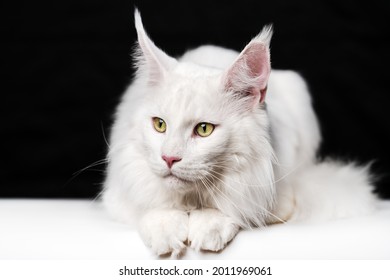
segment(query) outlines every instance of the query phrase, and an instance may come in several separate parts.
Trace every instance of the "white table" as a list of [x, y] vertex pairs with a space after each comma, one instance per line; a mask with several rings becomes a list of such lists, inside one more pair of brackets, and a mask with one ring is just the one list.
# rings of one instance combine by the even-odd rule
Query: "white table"
[[[81, 260], [134, 259], [143, 260], [156, 258], [144, 245], [137, 233], [131, 226], [118, 223], [110, 218], [99, 202], [87, 200], [28, 200], [0, 199], [0, 259], [6, 260], [37, 259], [48, 259], [63, 260], [68, 259]], [[318, 224], [283, 224], [275, 225], [265, 228], [240, 232], [233, 242], [221, 253], [195, 252], [189, 248], [182, 259], [321, 259], [390, 259], [390, 201], [381, 201], [378, 206], [378, 211], [372, 215], [334, 221]]]

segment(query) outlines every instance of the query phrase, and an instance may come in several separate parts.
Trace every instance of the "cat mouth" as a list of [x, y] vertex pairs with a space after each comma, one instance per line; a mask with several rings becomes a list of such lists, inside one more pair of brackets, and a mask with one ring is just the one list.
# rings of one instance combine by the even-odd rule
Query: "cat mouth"
[[164, 176], [164, 178], [172, 180], [176, 180], [184, 183], [190, 183], [191, 181], [187, 179], [177, 175], [171, 172], [169, 173], [168, 174]]

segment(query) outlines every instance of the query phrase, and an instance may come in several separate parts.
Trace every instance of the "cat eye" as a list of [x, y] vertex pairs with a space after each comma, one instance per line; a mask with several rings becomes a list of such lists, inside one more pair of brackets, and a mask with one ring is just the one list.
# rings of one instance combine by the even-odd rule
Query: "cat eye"
[[153, 120], [153, 124], [156, 131], [160, 133], [164, 133], [166, 130], [166, 124], [164, 120], [160, 118], [156, 117], [155, 117], [151, 120]]
[[202, 122], [204, 123], [199, 123], [195, 128], [195, 132], [198, 136], [205, 137], [210, 136], [213, 131], [215, 127], [213, 124], [209, 123], [208, 123]]

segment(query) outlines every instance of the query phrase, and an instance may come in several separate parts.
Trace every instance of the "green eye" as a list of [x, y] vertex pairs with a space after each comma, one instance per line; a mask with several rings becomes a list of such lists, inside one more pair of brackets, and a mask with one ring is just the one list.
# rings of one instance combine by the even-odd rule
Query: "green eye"
[[154, 117], [153, 120], [153, 124], [156, 131], [160, 133], [164, 133], [166, 130], [166, 124], [164, 120], [160, 118], [156, 117]]
[[202, 137], [206, 137], [210, 135], [213, 131], [215, 127], [213, 124], [209, 123], [199, 123], [195, 128], [195, 133], [200, 136]]

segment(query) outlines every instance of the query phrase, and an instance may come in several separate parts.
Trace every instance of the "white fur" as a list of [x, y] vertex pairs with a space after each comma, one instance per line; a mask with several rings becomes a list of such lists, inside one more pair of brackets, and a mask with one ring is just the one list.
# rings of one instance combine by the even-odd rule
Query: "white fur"
[[209, 209], [192, 210], [189, 217], [189, 225], [188, 240], [190, 243], [192, 248], [198, 251], [201, 249], [212, 251], [219, 251], [225, 247], [228, 242], [232, 240], [239, 231], [239, 227], [231, 217], [225, 215], [216, 209]]
[[[139, 13], [135, 12], [136, 24], [140, 48], [136, 55], [138, 73], [125, 93], [118, 107], [111, 133], [108, 170], [103, 195], [104, 204], [114, 217], [128, 223], [137, 223], [143, 240], [157, 254], [181, 254], [187, 239], [193, 248], [216, 251], [223, 249], [236, 234], [239, 228], [248, 228], [288, 220], [318, 220], [368, 213], [372, 208], [374, 198], [366, 169], [334, 162], [317, 163], [315, 156], [320, 142], [320, 132], [305, 82], [299, 75], [291, 71], [273, 71], [269, 77], [269, 42], [272, 30], [266, 29], [251, 41], [241, 54], [234, 51], [212, 46], [203, 46], [185, 53], [179, 60], [170, 57], [155, 46], [144, 31]], [[194, 136], [194, 127], [202, 121], [218, 125], [209, 137]], [[167, 125], [166, 133], [158, 133], [152, 126], [152, 117], [162, 118]], [[175, 163], [170, 171], [161, 155], [180, 157], [181, 161]], [[264, 91], [268, 76], [268, 89], [266, 105], [258, 103]], [[261, 81], [253, 76], [253, 67], [260, 71]], [[256, 55], [263, 57], [257, 66]], [[242, 95], [245, 87], [252, 89]]]
[[150, 247], [158, 255], [163, 255], [171, 252], [173, 256], [177, 256], [181, 254], [185, 247], [184, 243], [188, 237], [188, 226], [189, 218], [186, 212], [172, 209], [155, 209], [148, 211], [140, 217], [139, 224], [139, 228], [140, 234], [145, 244]]

